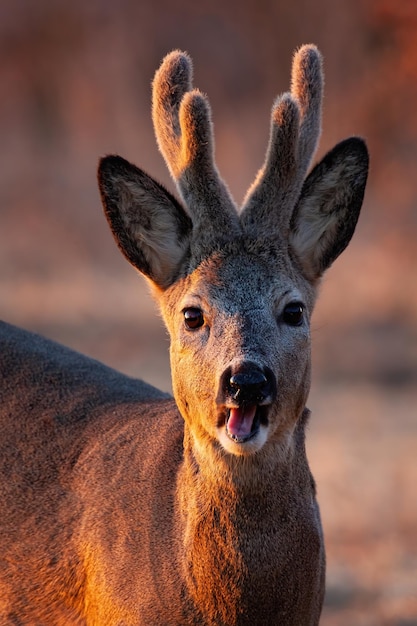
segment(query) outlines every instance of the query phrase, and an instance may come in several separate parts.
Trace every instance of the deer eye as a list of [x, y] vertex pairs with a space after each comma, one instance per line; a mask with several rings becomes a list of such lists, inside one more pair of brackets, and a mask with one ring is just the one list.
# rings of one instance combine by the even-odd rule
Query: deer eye
[[287, 324], [291, 326], [299, 326], [302, 324], [304, 317], [304, 307], [302, 303], [298, 302], [294, 302], [287, 304], [283, 312], [283, 321]]
[[183, 310], [184, 317], [184, 321], [186, 328], [190, 330], [194, 330], [200, 327], [204, 324], [204, 317], [202, 311], [198, 308], [191, 307]]

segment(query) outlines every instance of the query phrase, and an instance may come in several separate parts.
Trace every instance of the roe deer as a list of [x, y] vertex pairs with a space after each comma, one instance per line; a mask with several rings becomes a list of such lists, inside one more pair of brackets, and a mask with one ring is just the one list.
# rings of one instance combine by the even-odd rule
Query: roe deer
[[170, 352], [174, 398], [41, 337], [5, 324], [0, 325], [1, 417], [0, 624], [35, 625], [313, 625], [319, 622], [325, 582], [325, 555], [314, 483], [305, 454], [304, 433], [309, 414], [305, 407], [310, 383], [310, 319], [321, 275], [346, 247], [354, 231], [364, 195], [368, 166], [367, 148], [360, 138], [350, 138], [337, 145], [306, 175], [321, 131], [322, 60], [315, 46], [302, 46], [294, 56], [291, 91], [274, 102], [267, 158], [239, 211], [216, 169], [209, 106], [206, 97], [192, 87], [192, 65], [188, 55], [175, 50], [165, 58], [153, 82], [153, 119], [158, 143], [177, 186], [181, 201], [146, 174], [118, 156], [106, 156], [99, 165], [99, 183], [105, 212], [116, 241], [127, 259], [148, 279], [171, 337]]

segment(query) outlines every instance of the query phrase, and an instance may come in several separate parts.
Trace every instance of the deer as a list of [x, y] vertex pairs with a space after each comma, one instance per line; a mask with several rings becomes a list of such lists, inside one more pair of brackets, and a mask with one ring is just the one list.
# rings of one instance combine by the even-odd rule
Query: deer
[[311, 358], [310, 320], [323, 273], [345, 249], [354, 233], [364, 196], [368, 169], [368, 153], [365, 141], [357, 136], [341, 141], [310, 169], [320, 135], [323, 82], [322, 56], [312, 43], [296, 50], [293, 60], [290, 90], [274, 100], [266, 159], [239, 208], [216, 168], [211, 111], [207, 97], [193, 86], [192, 61], [187, 53], [176, 50], [166, 55], [153, 80], [152, 114], [157, 142], [178, 190], [176, 197], [137, 166], [114, 154], [101, 159], [97, 174], [106, 218], [124, 256], [147, 280], [169, 333], [173, 396], [47, 339], [2, 321], [0, 325], [1, 418], [0, 623], [14, 625], [126, 625], [306, 626], [319, 624], [325, 590], [325, 550], [315, 483], [306, 457], [305, 434], [310, 414], [306, 407], [310, 386]]

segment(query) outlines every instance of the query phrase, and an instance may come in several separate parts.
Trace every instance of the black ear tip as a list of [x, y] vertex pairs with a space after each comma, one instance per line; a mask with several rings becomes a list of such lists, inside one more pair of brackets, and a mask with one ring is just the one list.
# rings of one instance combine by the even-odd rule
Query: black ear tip
[[348, 138], [341, 142], [340, 146], [345, 146], [347, 152], [351, 154], [355, 154], [366, 163], [369, 163], [369, 153], [368, 148], [366, 142], [362, 137], [357, 136], [353, 136]]
[[107, 155], [99, 160], [97, 176], [99, 188], [102, 193], [110, 192], [114, 187], [122, 181], [132, 181], [143, 180], [144, 174], [141, 170], [125, 159], [117, 155]]
[[120, 171], [121, 168], [126, 169], [129, 165], [128, 161], [117, 155], [107, 155], [99, 159], [98, 170], [99, 179], [102, 175], [114, 173], [116, 171]]
[[343, 162], [347, 165], [349, 164], [348, 170], [355, 172], [355, 176], [361, 184], [365, 185], [367, 178], [369, 166], [369, 154], [366, 142], [362, 137], [353, 136], [339, 142], [335, 147], [328, 152], [320, 163], [316, 167], [319, 172], [321, 168], [322, 163], [326, 170], [327, 168], [331, 169], [339, 163]]

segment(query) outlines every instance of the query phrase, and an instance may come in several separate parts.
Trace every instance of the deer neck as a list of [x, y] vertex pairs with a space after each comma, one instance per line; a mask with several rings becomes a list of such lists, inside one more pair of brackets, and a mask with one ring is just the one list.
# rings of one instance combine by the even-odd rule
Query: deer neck
[[[246, 458], [225, 455], [214, 449], [202, 459], [201, 452], [186, 427], [184, 451], [184, 460], [177, 482], [177, 502], [180, 510], [182, 567], [187, 589], [196, 606], [204, 607], [204, 624], [239, 623], [238, 616], [245, 604], [252, 601], [256, 590], [263, 588], [272, 571], [276, 572], [280, 538], [285, 543], [286, 526], [294, 515], [294, 507], [301, 492], [307, 492], [300, 497], [311, 497], [311, 480], [306, 460], [303, 476], [300, 481], [300, 456], [305, 459], [304, 444], [297, 435], [288, 446], [285, 459], [277, 455], [275, 463], [271, 463], [271, 456], [256, 455]], [[309, 483], [307, 487], [302, 486], [305, 479]]]

